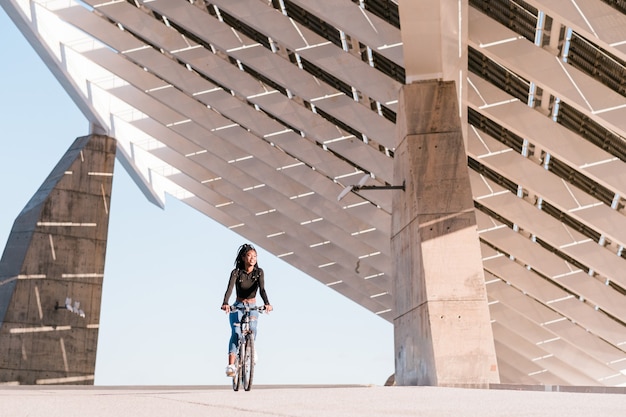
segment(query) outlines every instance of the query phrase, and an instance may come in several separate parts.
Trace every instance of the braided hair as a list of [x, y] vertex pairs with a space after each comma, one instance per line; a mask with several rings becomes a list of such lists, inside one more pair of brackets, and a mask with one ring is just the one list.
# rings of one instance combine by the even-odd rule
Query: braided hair
[[[242, 245], [241, 245], [238, 250], [237, 256], [234, 263], [235, 267], [240, 270], [244, 270], [245, 268], [244, 256], [251, 250], [256, 251], [255, 247], [250, 244], [246, 243]], [[259, 269], [258, 262], [254, 265], [254, 270], [255, 270]]]

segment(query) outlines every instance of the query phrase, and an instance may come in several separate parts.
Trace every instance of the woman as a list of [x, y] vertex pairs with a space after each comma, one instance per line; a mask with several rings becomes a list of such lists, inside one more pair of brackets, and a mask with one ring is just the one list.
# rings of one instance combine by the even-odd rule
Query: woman
[[[239, 324], [243, 313], [239, 310], [231, 311], [229, 300], [234, 287], [236, 291], [236, 301], [234, 305], [241, 308], [245, 305], [252, 307], [256, 306], [256, 299], [257, 289], [263, 301], [267, 312], [272, 311], [272, 307], [269, 302], [265, 289], [264, 282], [264, 273], [257, 263], [257, 253], [254, 247], [249, 244], [243, 244], [238, 250], [237, 256], [235, 260], [235, 269], [232, 270], [226, 292], [223, 301], [221, 309], [230, 314], [230, 322], [232, 331], [229, 343], [228, 365], [226, 369], [226, 375], [230, 377], [234, 376], [236, 371], [235, 361], [237, 352], [238, 341], [241, 333]], [[256, 339], [258, 311], [251, 311], [251, 319], [250, 326]]]

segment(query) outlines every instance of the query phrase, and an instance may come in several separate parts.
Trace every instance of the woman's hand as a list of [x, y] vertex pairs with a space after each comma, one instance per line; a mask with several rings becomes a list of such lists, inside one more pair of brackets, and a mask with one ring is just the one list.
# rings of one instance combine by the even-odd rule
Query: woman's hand
[[271, 312], [273, 309], [273, 308], [270, 304], [266, 304], [265, 307], [266, 311], [265, 309], [266, 313], [267, 313]]
[[226, 313], [230, 313], [230, 306], [227, 304], [225, 304], [221, 306], [221, 309], [225, 311]]

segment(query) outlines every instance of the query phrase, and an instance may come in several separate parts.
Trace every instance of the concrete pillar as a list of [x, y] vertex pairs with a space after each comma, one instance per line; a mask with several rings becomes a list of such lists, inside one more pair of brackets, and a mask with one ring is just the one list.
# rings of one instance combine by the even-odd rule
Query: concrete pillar
[[394, 156], [394, 176], [397, 183], [406, 182], [406, 192], [394, 192], [391, 247], [394, 259], [394, 295], [396, 316], [394, 322], [396, 385], [485, 387], [499, 380], [473, 203], [454, 82], [430, 80], [406, 85], [401, 89], [397, 125], [397, 145]]
[[107, 136], [92, 135], [78, 138], [66, 153], [15, 221], [0, 263], [0, 383], [17, 384], [93, 384], [94, 375], [110, 203], [116, 146], [115, 140]]

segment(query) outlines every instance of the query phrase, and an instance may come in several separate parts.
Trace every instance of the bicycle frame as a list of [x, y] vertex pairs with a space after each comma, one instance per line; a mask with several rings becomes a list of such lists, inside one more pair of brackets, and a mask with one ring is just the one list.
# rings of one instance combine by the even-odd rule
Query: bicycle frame
[[246, 306], [242, 307], [234, 306], [230, 306], [231, 312], [240, 311], [244, 311], [239, 323], [241, 336], [238, 341], [238, 346], [236, 362], [237, 369], [233, 379], [233, 390], [238, 391], [242, 383], [244, 390], [249, 391], [252, 386], [252, 381], [254, 373], [254, 336], [250, 324], [251, 318], [250, 313], [255, 310], [261, 312], [265, 311], [265, 307], [252, 307]]

